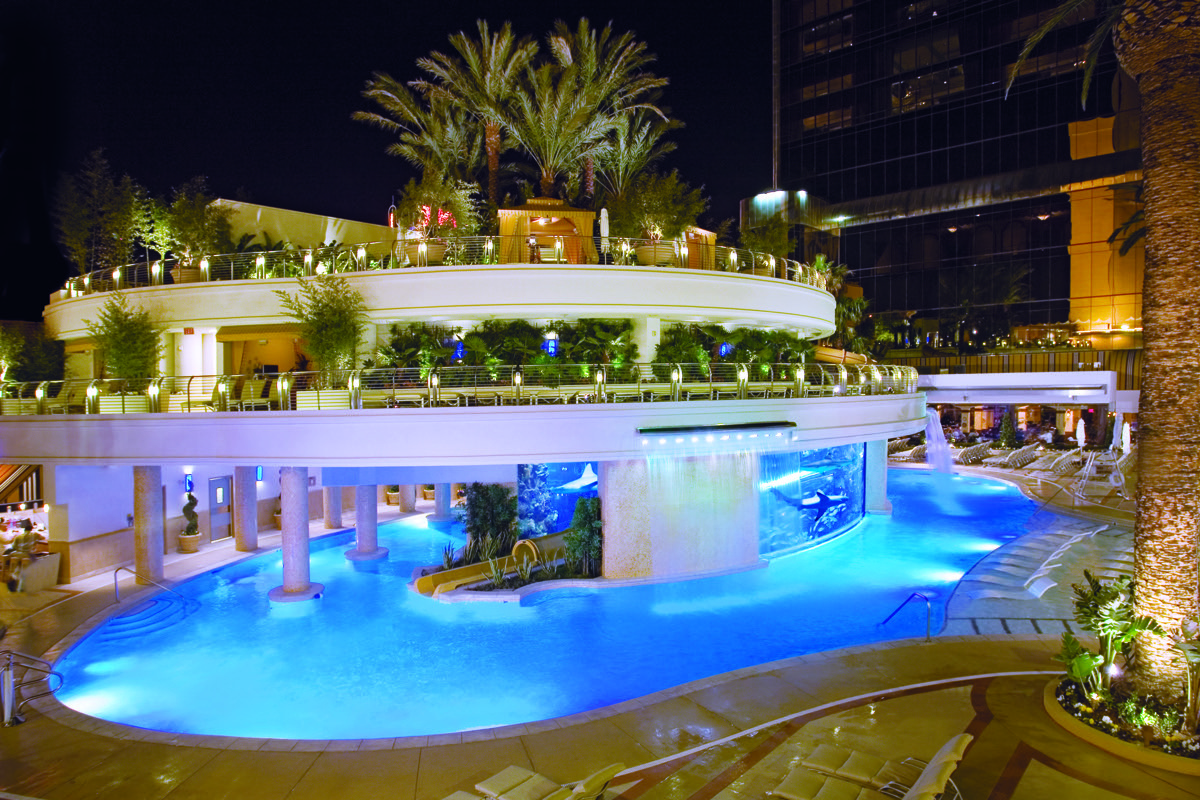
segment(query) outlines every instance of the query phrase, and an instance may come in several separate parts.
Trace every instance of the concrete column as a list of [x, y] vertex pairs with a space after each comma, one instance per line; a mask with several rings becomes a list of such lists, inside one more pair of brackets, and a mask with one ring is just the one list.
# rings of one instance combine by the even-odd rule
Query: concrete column
[[448, 528], [453, 521], [450, 511], [452, 489], [450, 483], [437, 483], [435, 487], [435, 512], [427, 517], [427, 522], [441, 528]]
[[[638, 347], [637, 362], [647, 364], [655, 361], [655, 352], [660, 342], [661, 330], [661, 320], [657, 317], [642, 317], [633, 319], [633, 339]], [[647, 379], [650, 375], [643, 375]]]
[[356, 486], [355, 502], [356, 510], [356, 547], [345, 552], [345, 558], [354, 561], [363, 561], [381, 559], [387, 556], [388, 550], [378, 546], [377, 537], [378, 492], [377, 486]]
[[325, 528], [334, 529], [343, 527], [342, 516], [342, 487], [324, 487], [322, 491], [323, 497], [324, 522]]
[[871, 514], [892, 515], [892, 506], [887, 496], [887, 440], [876, 440], [866, 442], [865, 462], [865, 504], [867, 513]]
[[233, 509], [235, 544], [237, 551], [250, 552], [257, 550], [258, 546], [257, 482], [255, 477], [256, 471], [254, 467], [237, 466], [234, 470]]
[[162, 581], [164, 577], [163, 561], [164, 541], [163, 514], [162, 469], [158, 466], [134, 466], [134, 534], [135, 538], [134, 569], [138, 574], [137, 583], [147, 585], [154, 581]]
[[398, 508], [400, 512], [412, 512], [416, 510], [417, 485], [398, 485]]
[[270, 590], [269, 597], [272, 601], [283, 602], [306, 600], [314, 597], [324, 590], [322, 584], [310, 583], [308, 491], [308, 471], [306, 467], [285, 467], [280, 470], [281, 490], [283, 585]]

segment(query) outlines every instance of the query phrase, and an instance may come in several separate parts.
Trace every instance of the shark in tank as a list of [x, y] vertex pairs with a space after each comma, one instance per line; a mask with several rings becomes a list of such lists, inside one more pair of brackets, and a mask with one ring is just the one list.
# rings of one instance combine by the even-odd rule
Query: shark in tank
[[776, 488], [770, 488], [771, 492], [784, 502], [802, 511], [815, 512], [815, 516], [813, 520], [813, 529], [817, 527], [825, 515], [832, 509], [846, 504], [849, 498], [845, 495], [829, 496], [819, 490], [813, 495], [799, 499], [788, 496]]

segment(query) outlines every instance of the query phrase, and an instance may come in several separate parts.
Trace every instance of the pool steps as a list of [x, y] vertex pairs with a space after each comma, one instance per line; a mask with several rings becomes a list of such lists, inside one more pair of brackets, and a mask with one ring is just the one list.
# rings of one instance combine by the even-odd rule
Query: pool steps
[[97, 638], [102, 641], [117, 641], [141, 636], [171, 627], [184, 619], [197, 609], [198, 604], [168, 594], [164, 594], [139, 604], [124, 614], [112, 618], [97, 634]]

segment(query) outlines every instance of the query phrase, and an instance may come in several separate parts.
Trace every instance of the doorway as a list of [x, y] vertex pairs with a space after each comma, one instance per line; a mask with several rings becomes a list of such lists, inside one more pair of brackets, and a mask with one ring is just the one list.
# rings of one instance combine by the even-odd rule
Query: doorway
[[209, 521], [210, 541], [217, 541], [221, 539], [228, 538], [232, 535], [231, 517], [232, 495], [232, 476], [224, 476], [209, 479]]

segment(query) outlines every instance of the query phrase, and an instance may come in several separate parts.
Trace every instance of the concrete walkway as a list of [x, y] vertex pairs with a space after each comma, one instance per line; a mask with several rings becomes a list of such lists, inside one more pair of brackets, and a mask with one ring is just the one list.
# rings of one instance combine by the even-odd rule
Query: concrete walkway
[[[1003, 621], [984, 631], [979, 620], [1070, 619], [1068, 584], [1086, 564], [1108, 557], [1103, 548], [1122, 540], [1120, 534], [1090, 537], [1050, 574], [1056, 585], [1037, 600], [951, 598], [946, 634], [928, 642], [908, 640], [809, 655], [724, 674], [611, 707], [556, 720], [444, 736], [362, 740], [296, 741], [171, 735], [107, 723], [80, 715], [49, 699], [38, 701], [23, 725], [0, 730], [0, 789], [21, 795], [51, 798], [378, 798], [437, 800], [517, 763], [565, 783], [618, 760], [629, 767], [609, 792], [631, 800], [700, 800], [764, 796], [802, 756], [818, 743], [831, 742], [891, 757], [928, 756], [952, 734], [968, 730], [977, 737], [955, 776], [966, 798], [1200, 798], [1200, 779], [1124, 762], [1065, 733], [1041, 709], [1041, 689], [1059, 669], [1050, 657], [1059, 647], [1059, 631], [1005, 633]], [[3, 642], [6, 648], [53, 658], [93, 617], [112, 613], [111, 577], [71, 588], [79, 593], [18, 623]], [[1084, 527], [1129, 532], [1124, 509], [1103, 506], [1089, 510], [1092, 518], [1049, 524], [1036, 535], [1070, 537]], [[234, 558], [231, 546], [213, 545], [196, 556], [169, 558], [168, 575], [176, 581]], [[985, 575], [1004, 554], [992, 553], [971, 574]], [[1030, 496], [1052, 502], [1058, 491], [1033, 486]], [[621, 668], [620, 652], [607, 655], [615, 671]], [[263, 534], [262, 547], [270, 548], [278, 537]], [[121, 591], [138, 594], [129, 579]]]

